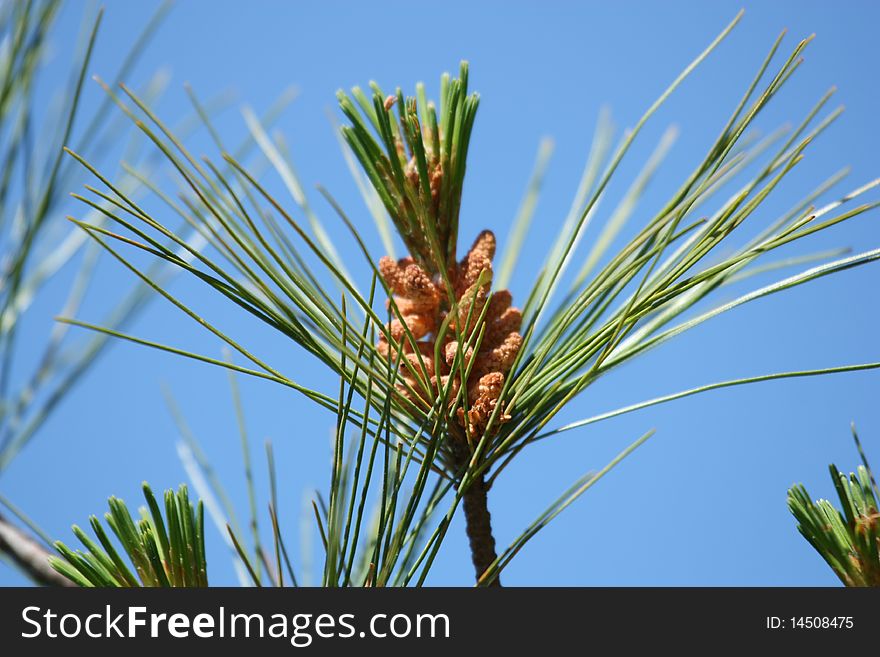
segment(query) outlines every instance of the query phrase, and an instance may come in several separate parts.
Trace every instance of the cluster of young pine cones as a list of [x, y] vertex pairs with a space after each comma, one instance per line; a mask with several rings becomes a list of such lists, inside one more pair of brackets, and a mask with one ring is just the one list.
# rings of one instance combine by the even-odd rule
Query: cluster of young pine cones
[[[454, 312], [443, 335], [439, 350], [435, 350], [438, 331], [448, 317], [449, 297], [444, 280], [436, 280], [409, 256], [398, 261], [386, 256], [379, 261], [379, 271], [392, 293], [402, 321], [395, 319], [387, 326], [392, 339], [401, 346], [407, 363], [401, 363], [402, 383], [397, 386], [399, 393], [410, 401], [426, 409], [430, 408], [453, 379], [447, 401], [452, 405], [462, 388], [460, 364], [452, 371], [459, 345], [456, 336], [461, 335], [466, 343], [476, 344], [480, 320], [485, 324], [485, 331], [477, 353], [470, 346], [463, 355], [465, 371], [470, 367], [465, 384], [467, 395], [467, 417], [461, 404], [457, 407], [456, 420], [473, 437], [481, 437], [497, 404], [504, 382], [522, 344], [521, 328], [522, 312], [511, 306], [512, 298], [509, 290], [499, 290], [490, 295], [492, 280], [492, 262], [496, 248], [495, 235], [487, 230], [480, 233], [467, 255], [450, 269], [449, 276], [456, 302]], [[387, 357], [390, 346], [383, 335], [377, 349]], [[495, 426], [509, 419], [503, 408], [496, 417]], [[418, 349], [418, 356], [405, 332], [410, 331]], [[435, 362], [435, 353], [439, 353], [439, 362]], [[479, 279], [484, 270], [488, 274]]]

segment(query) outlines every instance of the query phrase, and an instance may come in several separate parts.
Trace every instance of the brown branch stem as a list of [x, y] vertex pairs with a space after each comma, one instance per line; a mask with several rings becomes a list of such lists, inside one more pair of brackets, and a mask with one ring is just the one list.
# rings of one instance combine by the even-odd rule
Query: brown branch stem
[[29, 577], [35, 582], [42, 585], [70, 587], [75, 586], [73, 582], [56, 571], [50, 566], [48, 558], [53, 555], [31, 536], [10, 522], [0, 515], [0, 552], [6, 555]]
[[[477, 582], [481, 576], [497, 558], [494, 536], [492, 532], [491, 521], [491, 515], [488, 508], [487, 494], [488, 490], [483, 473], [472, 481], [462, 496], [466, 525], [466, 530], [470, 545], [471, 555]], [[470, 455], [466, 453], [457, 457], [462, 467], [466, 467]], [[488, 586], [501, 586], [500, 578], [496, 577]]]

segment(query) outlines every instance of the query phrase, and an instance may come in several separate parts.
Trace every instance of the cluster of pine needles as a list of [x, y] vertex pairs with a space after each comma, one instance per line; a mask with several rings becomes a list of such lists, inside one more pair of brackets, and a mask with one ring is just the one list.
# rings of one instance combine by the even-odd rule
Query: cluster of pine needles
[[802, 535], [822, 557], [842, 582], [849, 587], [880, 587], [880, 491], [854, 426], [852, 433], [862, 461], [856, 473], [844, 474], [833, 464], [829, 465], [830, 476], [839, 499], [842, 511], [837, 510], [829, 500], [821, 499], [814, 502], [802, 484], [792, 487], [788, 492], [788, 506], [798, 523], [798, 529]]

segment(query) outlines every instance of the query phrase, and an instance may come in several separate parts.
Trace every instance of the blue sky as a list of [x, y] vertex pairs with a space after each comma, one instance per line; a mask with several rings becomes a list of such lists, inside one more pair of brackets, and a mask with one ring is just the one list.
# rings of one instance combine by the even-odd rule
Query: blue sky
[[[432, 91], [440, 74], [469, 59], [472, 86], [482, 97], [470, 153], [461, 227], [463, 241], [489, 227], [503, 239], [516, 213], [540, 138], [552, 136], [556, 147], [531, 232], [511, 286], [520, 300], [571, 204], [600, 107], [609, 106], [619, 131], [630, 125], [737, 12], [742, 2], [668, 2], [295, 3], [188, 0], [177, 4], [130, 81], [142, 84], [156, 68], [168, 69], [172, 83], [157, 108], [169, 120], [189, 112], [184, 82], [205, 98], [232, 89], [237, 101], [216, 123], [230, 143], [246, 135], [239, 106], [264, 109], [291, 84], [300, 94], [278, 122], [308, 189], [321, 182], [368, 231], [372, 229], [327, 120], [337, 89], [376, 80], [388, 89], [424, 80]], [[798, 534], [785, 504], [785, 492], [793, 482], [804, 482], [814, 496], [832, 496], [827, 463], [851, 470], [858, 462], [848, 428], [856, 420], [873, 462], [880, 463], [879, 373], [869, 372], [814, 379], [791, 380], [709, 393], [574, 431], [524, 453], [494, 486], [490, 498], [497, 539], [503, 547], [576, 477], [603, 464], [650, 427], [658, 433], [530, 544], [507, 570], [506, 583], [530, 585], [833, 585], [837, 580]], [[746, 16], [734, 32], [653, 118], [618, 173], [618, 195], [633, 177], [668, 125], [678, 125], [680, 137], [632, 221], [636, 226], [661, 205], [696, 164], [723, 125], [779, 31], [788, 28], [784, 51], [815, 31], [804, 65], [758, 123], [765, 132], [801, 119], [831, 84], [847, 111], [833, 128], [819, 139], [788, 182], [753, 219], [767, 222], [845, 164], [853, 167], [842, 193], [880, 175], [879, 92], [874, 80], [880, 49], [874, 33], [880, 14], [876, 2], [745, 2]], [[103, 510], [111, 493], [137, 504], [141, 480], [163, 489], [186, 480], [175, 451], [176, 431], [162, 400], [161, 384], [171, 389], [244, 514], [247, 502], [235, 424], [225, 372], [127, 344], [119, 344], [95, 367], [32, 444], [0, 478], [0, 488], [55, 537], [69, 538], [69, 526]], [[572, 403], [562, 422], [701, 384], [741, 376], [880, 360], [876, 337], [880, 267], [868, 265], [735, 310], [613, 374]], [[274, 442], [281, 479], [282, 519], [291, 535], [298, 533], [304, 495], [326, 485], [332, 419], [289, 391], [261, 381], [241, 380], [260, 491], [267, 490], [260, 446], [267, 437]], [[305, 384], [333, 393], [335, 384], [319, 365], [189, 280], [178, 280], [174, 289]], [[156, 4], [110, 0], [91, 69], [108, 78]], [[135, 334], [217, 356], [221, 345], [160, 299], [130, 329]], [[844, 246], [863, 251], [880, 245], [876, 211], [798, 245], [791, 255]], [[68, 78], [66, 50], [73, 44], [81, 16], [95, 9], [88, 3], [68, 2], [53, 36], [56, 54], [40, 84], [46, 98]], [[429, 583], [470, 584], [471, 573], [462, 526], [455, 526]], [[129, 275], [107, 261], [80, 318], [99, 321], [102, 305]], [[211, 530], [209, 553], [214, 584], [235, 582], [220, 536]], [[64, 287], [52, 285], [34, 309], [35, 317], [51, 318], [61, 301]], [[34, 320], [22, 358], [37, 350], [48, 325]], [[0, 565], [0, 585], [23, 582], [11, 569]], [[84, 110], [100, 101], [101, 90], [89, 85]], [[317, 212], [332, 223], [330, 208], [312, 193]], [[195, 138], [195, 149], [210, 152], [207, 140]], [[755, 279], [755, 287], [784, 275]]]

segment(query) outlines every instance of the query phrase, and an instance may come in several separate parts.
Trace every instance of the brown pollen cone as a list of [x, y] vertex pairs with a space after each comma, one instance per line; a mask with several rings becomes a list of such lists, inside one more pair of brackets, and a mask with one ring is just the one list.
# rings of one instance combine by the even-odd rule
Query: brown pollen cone
[[[386, 256], [379, 261], [380, 274], [391, 292], [400, 317], [391, 321], [388, 328], [391, 338], [400, 345], [406, 362], [401, 363], [401, 383], [397, 387], [401, 395], [417, 406], [428, 410], [452, 377], [451, 393], [448, 398], [452, 404], [462, 386], [467, 392], [467, 410], [460, 404], [456, 411], [456, 420], [471, 438], [481, 438], [496, 407], [506, 377], [518, 353], [523, 339], [519, 332], [522, 319], [520, 310], [511, 306], [512, 296], [508, 290], [499, 290], [490, 295], [492, 280], [492, 263], [496, 248], [495, 235], [486, 229], [480, 233], [466, 255], [449, 270], [449, 278], [456, 304], [449, 309], [449, 297], [444, 281], [433, 278], [409, 256], [398, 261]], [[456, 337], [460, 335], [473, 345], [482, 323], [486, 327], [478, 353], [470, 346], [455, 365], [460, 348]], [[450, 311], [454, 313], [438, 346], [437, 333]], [[388, 355], [389, 344], [384, 335], [379, 342], [380, 353]], [[461, 360], [470, 371], [463, 387]], [[510, 419], [502, 410], [496, 418], [498, 425]], [[438, 352], [440, 362], [433, 362]]]

